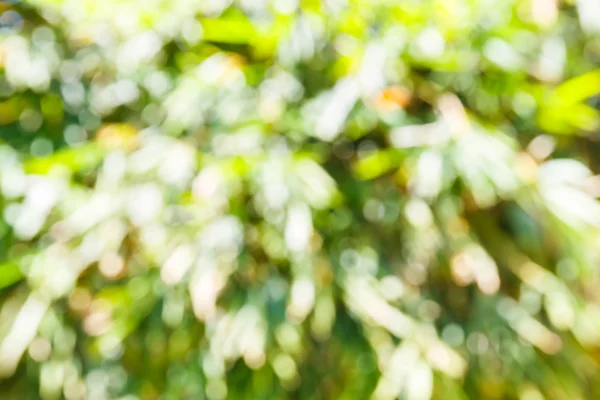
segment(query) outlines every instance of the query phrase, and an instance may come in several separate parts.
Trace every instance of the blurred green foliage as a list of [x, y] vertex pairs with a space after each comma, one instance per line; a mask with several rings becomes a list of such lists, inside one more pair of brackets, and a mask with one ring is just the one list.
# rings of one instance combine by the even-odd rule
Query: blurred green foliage
[[571, 400], [600, 398], [600, 203], [600, 144], [600, 9], [596, 0], [127, 0], [35, 0], [0, 2], [0, 398], [5, 399], [141, 399], [470, 399]]

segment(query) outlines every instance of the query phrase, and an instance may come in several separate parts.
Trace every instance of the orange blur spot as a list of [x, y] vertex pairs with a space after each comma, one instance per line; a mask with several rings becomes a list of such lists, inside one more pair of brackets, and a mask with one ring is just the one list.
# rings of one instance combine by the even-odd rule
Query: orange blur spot
[[376, 104], [377, 108], [382, 109], [387, 111], [392, 110], [398, 108], [405, 108], [410, 102], [412, 97], [410, 91], [404, 87], [398, 86], [390, 86], [382, 91], [379, 95], [376, 100]]

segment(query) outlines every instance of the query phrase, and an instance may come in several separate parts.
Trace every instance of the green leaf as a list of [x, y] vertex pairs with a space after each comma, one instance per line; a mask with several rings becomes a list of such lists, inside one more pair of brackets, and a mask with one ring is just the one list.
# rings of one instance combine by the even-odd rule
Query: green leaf
[[0, 289], [7, 287], [23, 279], [23, 276], [18, 265], [14, 262], [8, 261], [0, 264]]
[[393, 169], [398, 167], [404, 158], [403, 154], [397, 150], [393, 149], [389, 149], [387, 150], [383, 150], [377, 151], [358, 161], [354, 166], [354, 171], [359, 178], [363, 180], [370, 180], [378, 177], [388, 172]]
[[33, 158], [24, 163], [24, 169], [26, 173], [33, 174], [46, 174], [55, 167], [66, 167], [72, 172], [77, 172], [84, 169], [92, 167], [100, 162], [104, 153], [95, 143], [90, 143], [83, 146], [59, 151], [51, 155], [45, 157]]
[[590, 97], [600, 93], [600, 69], [599, 69], [571, 79], [558, 86], [553, 95], [552, 100], [557, 102], [562, 105], [573, 105], [581, 102]]
[[237, 44], [247, 44], [252, 42], [256, 34], [255, 30], [252, 24], [246, 19], [237, 18], [233, 19], [209, 18], [204, 18], [200, 20], [204, 31], [203, 34], [203, 40], [211, 42]]

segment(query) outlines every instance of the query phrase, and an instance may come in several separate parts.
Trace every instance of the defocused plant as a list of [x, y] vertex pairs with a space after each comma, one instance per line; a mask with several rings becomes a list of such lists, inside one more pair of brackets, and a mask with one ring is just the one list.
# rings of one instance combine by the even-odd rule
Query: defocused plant
[[402, 1], [194, 0], [33, 0], [0, 3], [0, 384], [2, 399], [395, 399], [591, 399], [600, 397], [600, 281], [598, 271], [600, 232], [600, 148], [598, 144], [600, 76], [600, 8], [595, 0], [406, 0]]

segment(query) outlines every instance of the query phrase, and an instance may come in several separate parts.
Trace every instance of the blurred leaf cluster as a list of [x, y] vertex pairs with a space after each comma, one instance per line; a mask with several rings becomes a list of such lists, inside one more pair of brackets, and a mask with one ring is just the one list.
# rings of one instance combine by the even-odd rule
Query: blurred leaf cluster
[[600, 7], [595, 0], [130, 0], [17, 0], [0, 2], [0, 398], [5, 399], [129, 400], [174, 399], [354, 399], [460, 400], [464, 399], [577, 400], [600, 398], [600, 174]]

